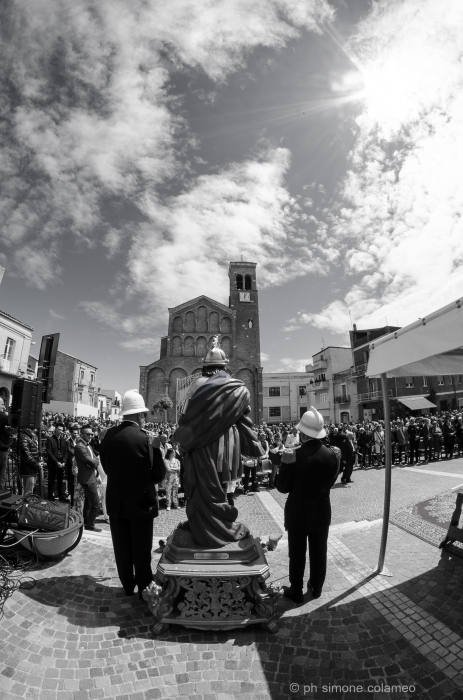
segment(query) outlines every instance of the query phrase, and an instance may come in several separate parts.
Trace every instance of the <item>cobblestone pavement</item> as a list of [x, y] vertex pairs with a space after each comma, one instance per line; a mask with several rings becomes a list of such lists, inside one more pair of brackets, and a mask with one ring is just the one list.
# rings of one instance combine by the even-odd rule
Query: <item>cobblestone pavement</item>
[[[172, 628], [156, 639], [151, 632], [152, 618], [146, 606], [135, 597], [125, 597], [116, 574], [109, 534], [86, 534], [78, 547], [62, 561], [36, 568], [37, 587], [16, 592], [5, 604], [5, 615], [0, 624], [0, 700], [87, 700], [94, 699], [147, 700], [187, 697], [196, 700], [284, 700], [295, 697], [383, 700], [387, 698], [415, 698], [419, 700], [460, 700], [463, 696], [463, 562], [391, 525], [386, 563], [392, 577], [373, 575], [379, 548], [380, 526], [375, 522], [355, 527], [335, 528], [330, 536], [328, 574], [322, 597], [297, 606], [283, 598], [278, 603], [279, 631], [274, 635], [252, 628], [214, 634]], [[259, 536], [281, 530], [283, 512], [271, 491], [239, 498], [240, 518]], [[433, 494], [448, 487], [445, 478], [408, 473], [402, 483], [417, 489], [417, 501], [434, 488]], [[272, 580], [287, 583], [287, 544], [284, 537], [277, 550], [268, 554]], [[173, 520], [185, 518], [176, 510], [158, 518], [155, 530], [165, 536]], [[372, 471], [354, 481], [372, 485], [385, 474]], [[356, 492], [352, 489], [341, 490], [346, 518], [350, 515], [347, 498]], [[387, 690], [387, 686], [414, 687], [410, 690]], [[160, 555], [153, 554], [153, 567]]]
[[[413, 465], [413, 471], [403, 467], [394, 467], [392, 471], [392, 485], [391, 508], [397, 509], [417, 503], [463, 483], [463, 458], [426, 464]], [[354, 483], [347, 485], [340, 484], [338, 480], [331, 492], [332, 514], [332, 523], [335, 524], [366, 519], [371, 520], [382, 517], [384, 492], [384, 468], [363, 470], [359, 469], [354, 470], [352, 478]], [[270, 492], [279, 505], [283, 507], [286, 501], [286, 495], [278, 493], [275, 489]], [[453, 472], [456, 476], [436, 475], [429, 472]]]

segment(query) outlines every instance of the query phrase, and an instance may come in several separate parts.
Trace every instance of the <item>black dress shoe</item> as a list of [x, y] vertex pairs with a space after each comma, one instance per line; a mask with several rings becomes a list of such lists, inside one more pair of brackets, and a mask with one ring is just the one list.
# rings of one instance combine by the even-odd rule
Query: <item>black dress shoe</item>
[[86, 526], [88, 525], [84, 526], [85, 530], [95, 532], [102, 532], [102, 529], [94, 527], [95, 526]]
[[307, 589], [309, 593], [311, 593], [313, 598], [316, 599], [320, 598], [321, 596], [321, 590], [319, 591], [315, 591], [310, 581], [308, 581], [307, 585]]
[[294, 603], [299, 604], [303, 603], [304, 598], [302, 592], [300, 593], [296, 593], [290, 588], [292, 587], [284, 586], [283, 589], [283, 596], [293, 601]]

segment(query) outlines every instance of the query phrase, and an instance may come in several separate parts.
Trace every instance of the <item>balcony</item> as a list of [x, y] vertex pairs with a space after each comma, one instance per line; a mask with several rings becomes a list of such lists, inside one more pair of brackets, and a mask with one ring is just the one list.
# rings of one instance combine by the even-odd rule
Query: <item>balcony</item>
[[345, 395], [341, 396], [335, 396], [334, 401], [338, 404], [346, 404], [351, 402], [351, 398], [350, 395]]
[[368, 365], [365, 363], [363, 364], [357, 365], [352, 368], [352, 372], [351, 377], [353, 378], [365, 375], [366, 370]]
[[22, 362], [18, 360], [9, 360], [5, 358], [0, 358], [0, 371], [11, 375], [20, 376], [24, 376], [28, 374], [27, 362]]
[[319, 361], [314, 361], [312, 364], [312, 370], [315, 371], [321, 370], [323, 369], [327, 369], [328, 365], [328, 364], [327, 360], [317, 360]]
[[326, 380], [319, 380], [321, 381], [315, 380], [311, 381], [310, 383], [309, 381], [309, 387], [308, 387], [310, 392], [321, 390], [328, 390], [329, 384], [330, 383]]
[[[371, 401], [378, 401], [383, 399], [383, 393], [380, 389], [380, 391], [367, 392], [358, 394], [358, 402], [363, 403]], [[388, 389], [388, 396], [392, 398], [392, 389]]]

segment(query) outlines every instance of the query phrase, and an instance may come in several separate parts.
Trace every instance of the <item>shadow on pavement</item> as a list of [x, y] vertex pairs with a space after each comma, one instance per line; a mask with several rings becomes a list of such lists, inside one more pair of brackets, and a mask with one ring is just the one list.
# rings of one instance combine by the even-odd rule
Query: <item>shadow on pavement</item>
[[[173, 626], [157, 638], [151, 632], [153, 619], [145, 603], [135, 597], [127, 597], [120, 587], [109, 586], [110, 576], [74, 575], [50, 576], [38, 579], [36, 588], [22, 592], [41, 606], [48, 606], [59, 617], [76, 626], [86, 639], [103, 639], [96, 657], [110, 659], [117, 649], [138, 648], [149, 668], [159, 667], [158, 653], [169, 654], [170, 645], [184, 645], [188, 661], [186, 678], [221, 659], [219, 679], [213, 681], [214, 693], [210, 697], [261, 699], [283, 700], [293, 697], [379, 700], [409, 698], [420, 700], [456, 700], [463, 697], [463, 690], [447, 677], [438, 666], [419, 652], [367, 597], [354, 597], [358, 588], [375, 578], [374, 573], [357, 584], [339, 592], [327, 586], [330, 599], [311, 600], [307, 595], [302, 607], [282, 597], [278, 604], [279, 631], [274, 636], [255, 626], [219, 633], [195, 631]], [[463, 562], [443, 551], [438, 565], [423, 574], [375, 595], [377, 604], [396, 593], [402, 594], [405, 608], [410, 600], [421, 607], [423, 624], [419, 634], [426, 636], [426, 620], [431, 615], [453, 632], [463, 635]], [[229, 681], [231, 671], [239, 676], [239, 669], [251, 671], [250, 680], [242, 680], [238, 692], [231, 691], [238, 681]], [[414, 692], [386, 692], [385, 686], [415, 686]], [[266, 695], [261, 694], [263, 680], [267, 688]], [[447, 643], [441, 634], [439, 648]]]

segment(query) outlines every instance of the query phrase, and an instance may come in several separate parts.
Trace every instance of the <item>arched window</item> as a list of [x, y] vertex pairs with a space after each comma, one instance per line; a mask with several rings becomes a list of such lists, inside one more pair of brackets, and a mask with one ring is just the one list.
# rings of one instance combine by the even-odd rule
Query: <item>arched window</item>
[[228, 317], [224, 317], [223, 319], [222, 317], [221, 328], [221, 332], [224, 333], [231, 333], [231, 319]]
[[206, 357], [205, 356], [207, 352], [207, 342], [205, 337], [203, 336], [199, 336], [196, 343], [196, 356], [202, 357]]
[[154, 404], [159, 398], [161, 395], [166, 393], [166, 378], [163, 368], [155, 367], [148, 372], [147, 381], [147, 395], [146, 406], [151, 409], [152, 416], [154, 413], [152, 409]]
[[198, 308], [197, 325], [197, 331], [202, 332], [208, 331], [207, 330], [207, 309], [205, 306], [201, 306]]
[[194, 339], [192, 336], [188, 336], [185, 338], [184, 345], [184, 356], [186, 357], [190, 357], [195, 355], [195, 344]]
[[243, 276], [239, 274], [236, 277], [236, 288], [239, 289], [243, 289]]
[[172, 355], [175, 357], [182, 356], [182, 340], [180, 336], [174, 336], [172, 339]]
[[210, 316], [209, 317], [209, 331], [212, 332], [218, 332], [219, 330], [219, 316], [217, 312], [211, 312]]
[[250, 275], [246, 275], [245, 278], [245, 289], [247, 290], [251, 290], [252, 288], [252, 280]]
[[182, 333], [183, 331], [183, 321], [182, 317], [178, 316], [173, 319], [173, 332], [178, 332]]
[[221, 346], [222, 350], [226, 353], [227, 358], [230, 358], [232, 354], [232, 345], [231, 338], [227, 336], [221, 338]]
[[195, 330], [195, 314], [191, 311], [186, 312], [184, 330], [187, 332], [194, 332]]

